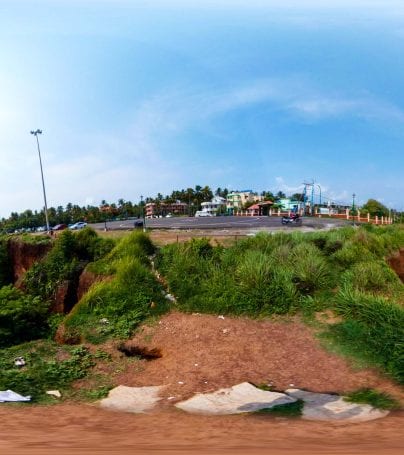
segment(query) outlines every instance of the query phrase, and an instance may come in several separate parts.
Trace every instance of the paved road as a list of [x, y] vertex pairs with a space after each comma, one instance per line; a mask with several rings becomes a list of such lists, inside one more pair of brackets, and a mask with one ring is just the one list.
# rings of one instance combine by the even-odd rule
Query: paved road
[[[223, 217], [209, 217], [204, 218], [198, 217], [187, 217], [150, 219], [146, 219], [146, 227], [150, 229], [250, 229], [275, 228], [281, 226], [281, 217], [260, 217], [252, 216], [244, 217], [227, 216]], [[303, 217], [303, 226], [318, 228], [332, 226], [340, 226], [347, 223], [343, 220], [334, 219]], [[133, 229], [134, 225], [134, 220], [127, 220], [125, 221], [119, 221], [107, 222], [107, 228], [110, 230], [129, 229]], [[94, 229], [103, 230], [105, 226], [103, 222], [91, 225]]]

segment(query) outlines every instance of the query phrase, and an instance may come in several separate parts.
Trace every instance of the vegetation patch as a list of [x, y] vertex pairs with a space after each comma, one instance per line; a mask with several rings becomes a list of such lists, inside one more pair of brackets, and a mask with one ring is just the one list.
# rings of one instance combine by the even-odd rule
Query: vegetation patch
[[88, 227], [76, 233], [66, 230], [58, 237], [52, 249], [42, 261], [36, 263], [26, 274], [24, 280], [24, 286], [29, 293], [39, 296], [46, 301], [54, 298], [58, 287], [66, 280], [76, 280], [88, 262], [99, 260], [104, 256], [113, 248], [114, 242], [110, 239], [103, 239], [97, 236], [95, 232]]
[[47, 335], [49, 327], [47, 322], [48, 312], [48, 304], [44, 302], [38, 297], [33, 297], [25, 294], [11, 285], [0, 288], [0, 348], [2, 348], [27, 341], [40, 338]]
[[[10, 389], [23, 395], [31, 395], [33, 402], [44, 402], [49, 401], [49, 397], [46, 393], [47, 390], [59, 390], [66, 396], [71, 392], [70, 387], [73, 381], [84, 378], [95, 364], [94, 359], [86, 347], [82, 346], [74, 347], [58, 347], [55, 343], [47, 341], [28, 343], [1, 350], [0, 355], [0, 390]], [[21, 368], [15, 366], [14, 359], [18, 356], [22, 356], [27, 364]]]
[[267, 234], [263, 233], [241, 241], [228, 248], [210, 246], [209, 239], [194, 239], [187, 243], [167, 245], [161, 249], [157, 259], [158, 269], [167, 280], [170, 289], [177, 297], [178, 307], [184, 311], [242, 315], [257, 317], [279, 314], [302, 313], [306, 320], [314, 321], [316, 312], [329, 310], [335, 313], [337, 320], [332, 324], [322, 324], [325, 332], [324, 338], [339, 346], [340, 351], [381, 367], [390, 375], [400, 382], [404, 381], [404, 355], [403, 351], [404, 329], [403, 309], [404, 297], [404, 286], [396, 274], [388, 266], [385, 259], [388, 255], [404, 246], [404, 229], [400, 226], [347, 228], [318, 233]]
[[362, 404], [368, 404], [376, 408], [386, 410], [396, 410], [401, 408], [399, 402], [386, 393], [377, 391], [373, 389], [364, 388], [350, 393], [344, 396], [345, 401]]
[[111, 337], [125, 339], [129, 337], [138, 325], [148, 317], [166, 311], [168, 307], [163, 294], [163, 289], [150, 269], [149, 254], [153, 252], [154, 248], [146, 234], [134, 232], [120, 241], [101, 262], [108, 266], [108, 273], [111, 279], [94, 284], [65, 320], [64, 324], [67, 330], [74, 331], [80, 334], [83, 339], [95, 344], [101, 343]]
[[12, 282], [12, 270], [10, 261], [8, 253], [8, 241], [6, 237], [0, 236], [0, 288]]

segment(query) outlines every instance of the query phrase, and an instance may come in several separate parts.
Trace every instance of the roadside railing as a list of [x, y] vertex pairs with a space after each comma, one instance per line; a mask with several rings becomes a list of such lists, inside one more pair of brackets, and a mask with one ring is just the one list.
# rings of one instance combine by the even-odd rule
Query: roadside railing
[[[358, 209], [356, 215], [352, 215], [349, 209], [346, 209], [344, 213], [328, 213], [330, 214], [319, 213], [316, 209], [316, 212], [313, 216], [320, 218], [332, 218], [348, 220], [360, 223], [366, 223], [380, 225], [385, 225], [394, 223], [392, 217], [386, 216], [376, 217], [371, 217], [369, 213], [363, 216]], [[275, 216], [279, 217], [286, 216], [290, 216], [293, 211], [287, 211], [279, 209], [269, 209], [268, 216]], [[234, 213], [235, 216], [263, 216], [255, 210], [250, 210], [240, 210]], [[299, 215], [303, 215], [302, 210]]]

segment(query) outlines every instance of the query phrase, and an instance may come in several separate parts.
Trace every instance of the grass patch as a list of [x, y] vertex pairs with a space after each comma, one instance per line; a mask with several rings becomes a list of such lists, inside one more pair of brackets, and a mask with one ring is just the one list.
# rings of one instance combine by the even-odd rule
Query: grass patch
[[344, 396], [344, 400], [349, 402], [363, 404], [368, 404], [376, 408], [384, 410], [396, 410], [401, 408], [399, 402], [386, 393], [382, 392], [372, 389], [365, 388], [349, 393]]
[[112, 277], [110, 279], [94, 284], [87, 293], [66, 318], [64, 322], [66, 329], [79, 334], [82, 338], [94, 344], [99, 344], [112, 337], [122, 339], [128, 338], [139, 324], [149, 317], [167, 311], [168, 305], [163, 295], [163, 289], [150, 269], [150, 264], [148, 256], [154, 253], [154, 247], [146, 234], [135, 232], [125, 237], [108, 253], [106, 257], [97, 263], [97, 268], [91, 270], [100, 271], [100, 262], [102, 265], [101, 269]]

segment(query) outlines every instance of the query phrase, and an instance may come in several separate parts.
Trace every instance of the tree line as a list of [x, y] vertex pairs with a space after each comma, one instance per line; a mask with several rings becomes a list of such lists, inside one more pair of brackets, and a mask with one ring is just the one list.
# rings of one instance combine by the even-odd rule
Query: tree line
[[[50, 225], [54, 226], [58, 224], [70, 224], [79, 221], [85, 221], [89, 223], [103, 222], [119, 218], [124, 219], [143, 216], [144, 207], [146, 203], [172, 203], [179, 201], [187, 204], [192, 207], [193, 212], [200, 209], [202, 202], [209, 201], [216, 195], [226, 198], [230, 191], [228, 188], [218, 188], [214, 191], [208, 186], [204, 186], [196, 185], [195, 187], [172, 191], [170, 195], [164, 195], [159, 193], [154, 197], [145, 197], [141, 196], [141, 200], [138, 202], [127, 201], [121, 198], [116, 202], [109, 202], [102, 200], [99, 206], [90, 205], [84, 206], [80, 206], [76, 204], [68, 203], [65, 207], [61, 206], [48, 208], [48, 216]], [[28, 209], [20, 213], [16, 212], [12, 212], [8, 218], [2, 218], [0, 221], [0, 230], [12, 232], [21, 229], [34, 229], [45, 225], [45, 214], [43, 209], [39, 211]], [[261, 193], [266, 199], [275, 200], [275, 197], [284, 197], [284, 193], [280, 192], [276, 195], [269, 191], [265, 191]]]
[[[54, 226], [58, 224], [70, 224], [79, 221], [85, 221], [89, 223], [98, 223], [110, 220], [143, 217], [145, 203], [174, 203], [178, 201], [189, 204], [190, 209], [189, 213], [193, 214], [196, 210], [200, 210], [202, 202], [210, 201], [215, 196], [226, 198], [231, 191], [227, 188], [218, 188], [214, 191], [208, 186], [195, 185], [195, 187], [178, 190], [173, 190], [171, 194], [165, 195], [159, 193], [154, 197], [141, 197], [140, 201], [136, 203], [119, 198], [117, 202], [110, 203], [103, 199], [99, 206], [89, 205], [85, 206], [69, 203], [65, 206], [52, 207], [48, 208], [49, 225]], [[0, 219], [0, 231], [11, 232], [21, 229], [34, 229], [45, 225], [45, 215], [44, 210], [38, 211], [28, 209], [19, 213], [13, 211], [9, 217]], [[385, 216], [389, 215], [389, 209], [379, 202], [370, 198], [367, 203], [360, 209], [363, 214], [369, 212], [372, 216]], [[275, 193], [267, 190], [260, 193], [265, 200], [274, 202], [287, 196], [282, 190]], [[289, 196], [295, 200], [302, 200], [303, 196], [300, 192]], [[402, 218], [402, 214], [396, 212], [396, 217]]]

